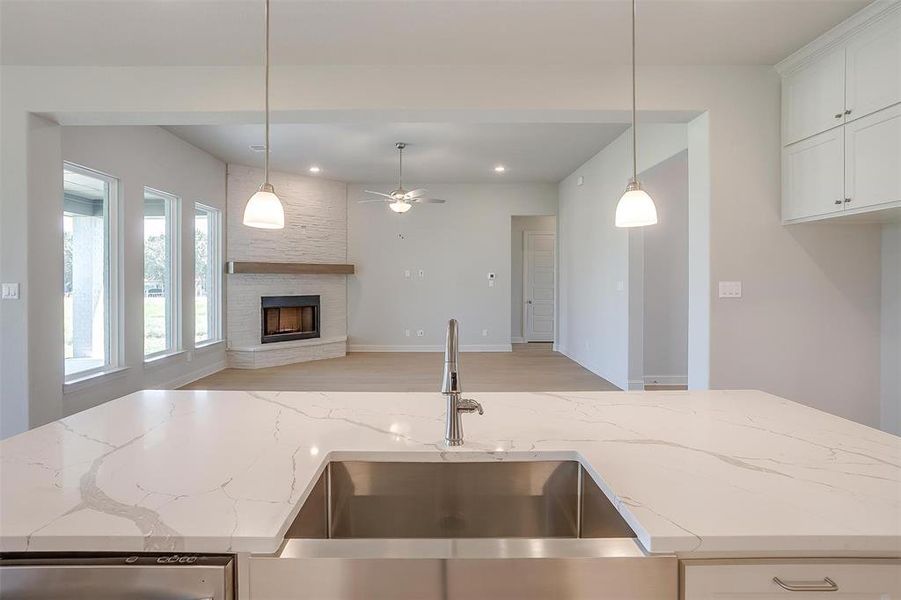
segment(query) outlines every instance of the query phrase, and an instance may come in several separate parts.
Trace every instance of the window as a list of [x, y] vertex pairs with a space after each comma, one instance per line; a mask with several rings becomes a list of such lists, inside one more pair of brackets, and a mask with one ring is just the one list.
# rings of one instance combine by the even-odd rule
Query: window
[[145, 187], [144, 195], [144, 359], [165, 355], [180, 349], [179, 302], [179, 254], [178, 197]]
[[63, 179], [64, 347], [64, 372], [67, 381], [88, 376], [117, 366], [118, 360], [116, 331], [117, 315], [116, 275], [117, 257], [116, 226], [118, 181], [114, 178], [64, 162]]
[[219, 340], [221, 336], [221, 227], [220, 211], [197, 202], [194, 213], [194, 282], [195, 344], [199, 345]]

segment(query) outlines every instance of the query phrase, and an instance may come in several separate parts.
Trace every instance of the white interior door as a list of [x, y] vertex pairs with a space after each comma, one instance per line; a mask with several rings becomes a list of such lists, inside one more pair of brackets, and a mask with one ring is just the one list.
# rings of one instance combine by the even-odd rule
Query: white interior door
[[537, 232], [525, 231], [524, 236], [524, 250], [523, 254], [524, 272], [523, 282], [524, 302], [523, 336], [526, 341], [554, 341], [555, 289], [555, 234], [551, 232]]

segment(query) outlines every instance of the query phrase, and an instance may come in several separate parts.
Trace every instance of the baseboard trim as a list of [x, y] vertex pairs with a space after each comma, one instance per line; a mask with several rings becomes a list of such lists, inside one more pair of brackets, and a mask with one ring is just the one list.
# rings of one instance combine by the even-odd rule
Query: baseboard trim
[[511, 337], [511, 344], [525, 343], [525, 339], [520, 336], [516, 336], [518, 337]]
[[[442, 345], [380, 345], [350, 344], [348, 347], [348, 352], [370, 352], [377, 353], [382, 352], [386, 353], [423, 352], [429, 353], [440, 352], [444, 352], [446, 346]], [[497, 344], [495, 345], [460, 345], [460, 352], [512, 352], [512, 344]]]
[[646, 385], [688, 385], [688, 375], [645, 375], [642, 382]]
[[211, 375], [225, 369], [227, 365], [225, 358], [200, 369], [196, 370], [163, 384], [156, 386], [157, 389], [177, 389], [183, 386], [191, 383], [197, 380]]
[[629, 391], [643, 391], [645, 383], [641, 380], [628, 380], [628, 387]]

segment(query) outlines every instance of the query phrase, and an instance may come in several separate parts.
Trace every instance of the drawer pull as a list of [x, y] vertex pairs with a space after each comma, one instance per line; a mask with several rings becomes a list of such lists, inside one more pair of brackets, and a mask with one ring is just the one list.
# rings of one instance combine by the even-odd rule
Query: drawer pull
[[788, 591], [799, 592], [833, 592], [839, 590], [839, 586], [831, 579], [826, 577], [821, 581], [784, 581], [778, 577], [774, 577], [773, 581], [782, 588]]

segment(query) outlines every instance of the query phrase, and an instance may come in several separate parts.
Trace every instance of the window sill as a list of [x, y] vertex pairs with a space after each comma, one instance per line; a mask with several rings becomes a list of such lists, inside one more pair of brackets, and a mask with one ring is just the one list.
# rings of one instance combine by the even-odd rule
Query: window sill
[[75, 378], [65, 381], [63, 385], [63, 393], [65, 394], [73, 392], [96, 385], [104, 381], [108, 378], [114, 376], [120, 376], [129, 369], [126, 367], [117, 367]]
[[208, 340], [201, 342], [195, 343], [194, 350], [202, 350], [219, 345], [225, 343], [225, 340], [221, 339], [215, 339], [213, 340]]
[[169, 359], [186, 354], [186, 350], [177, 350], [166, 353], [154, 355], [144, 359], [144, 363], [145, 368], [157, 366], [166, 363]]

